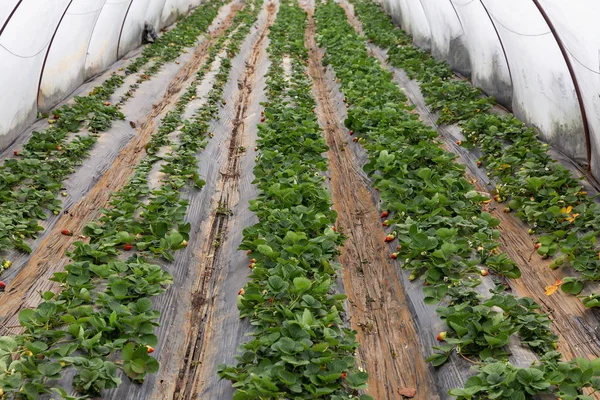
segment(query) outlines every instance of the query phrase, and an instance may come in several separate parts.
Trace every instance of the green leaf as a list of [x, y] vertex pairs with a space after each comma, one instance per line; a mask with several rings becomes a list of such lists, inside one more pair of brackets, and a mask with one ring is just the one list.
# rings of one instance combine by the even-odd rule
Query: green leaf
[[51, 363], [47, 364], [43, 363], [38, 365], [38, 369], [41, 374], [45, 376], [50, 377], [57, 374], [61, 371], [62, 367], [59, 363], [55, 362], [56, 363]]
[[123, 282], [117, 282], [111, 285], [111, 291], [117, 299], [123, 299], [128, 296], [127, 295], [129, 290], [129, 286], [127, 283]]
[[312, 281], [304, 277], [295, 277], [293, 281], [294, 286], [297, 292], [301, 292], [305, 291], [310, 288]]
[[442, 365], [447, 362], [449, 358], [449, 354], [445, 353], [435, 353], [426, 359], [427, 362], [431, 362], [434, 367], [437, 367]]
[[271, 290], [272, 291], [276, 293], [279, 293], [285, 290], [289, 285], [288, 283], [284, 281], [282, 277], [275, 275], [273, 275], [268, 278], [268, 283]]
[[276, 255], [275, 254], [275, 253], [270, 246], [262, 244], [257, 246], [257, 250], [262, 254], [267, 256], [267, 257], [271, 258]]
[[124, 361], [130, 361], [132, 358], [135, 347], [134, 343], [129, 342], [122, 349], [121, 356]]
[[23, 309], [19, 314], [19, 321], [22, 326], [26, 327], [31, 326], [34, 321], [35, 311], [32, 309]]
[[567, 277], [562, 279], [562, 281], [561, 290], [566, 293], [574, 295], [577, 295], [583, 290], [584, 286], [584, 282], [576, 278], [572, 277]]
[[351, 388], [356, 389], [366, 389], [367, 386], [366, 383], [368, 379], [368, 374], [365, 372], [356, 372], [358, 373], [354, 373], [347, 375], [346, 381], [347, 381]]

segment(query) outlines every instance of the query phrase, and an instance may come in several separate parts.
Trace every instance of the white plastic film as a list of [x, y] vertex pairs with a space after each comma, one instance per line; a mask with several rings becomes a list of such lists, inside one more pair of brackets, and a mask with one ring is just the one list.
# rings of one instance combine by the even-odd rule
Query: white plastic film
[[189, 0], [166, 0], [162, 15], [161, 24], [161, 28], [172, 24], [178, 20], [179, 18], [187, 13], [191, 7]]
[[48, 52], [48, 56], [44, 68], [38, 95], [38, 106], [41, 111], [47, 111], [84, 82], [84, 67], [89, 43], [94, 27], [106, 0], [73, 0], [62, 21]]
[[[445, 0], [453, 7], [452, 11], [458, 16], [464, 33], [463, 40], [468, 56], [465, 57], [459, 54], [454, 56], [454, 60], [459, 61], [460, 65], [449, 64], [460, 72], [464, 67], [464, 58], [468, 58], [468, 69], [471, 74], [464, 74], [470, 77], [474, 85], [478, 86], [487, 94], [493, 96], [504, 106], [511, 107], [512, 103], [512, 86], [510, 74], [506, 58], [504, 54], [500, 40], [488, 15], [485, 8], [479, 0]], [[462, 51], [458, 46], [454, 51]]]
[[146, 11], [150, 5], [150, 0], [133, 0], [130, 6], [121, 31], [117, 57], [119, 58], [123, 56], [140, 45], [142, 40], [142, 35], [146, 18]]
[[163, 10], [166, 2], [166, 0], [150, 0], [146, 12], [145, 21], [152, 25], [157, 32], [161, 28], [160, 24]]
[[35, 118], [37, 111], [36, 101], [42, 66], [51, 40], [66, 9], [71, 0], [40, 1], [36, 0], [24, 0], [15, 11], [0, 37], [0, 85], [2, 92], [0, 99], [0, 134], [0, 148], [4, 147], [13, 140], [16, 133], [23, 128]]
[[28, 125], [36, 118], [37, 111], [48, 111], [67, 96], [87, 79], [102, 72], [114, 62], [141, 43], [143, 27], [146, 21], [159, 31], [164, 17], [173, 22], [200, 4], [203, 0], [54, 0], [50, 1], [32, 0], [0, 0], [0, 84], [4, 92], [0, 99], [0, 150], [4, 148]]
[[408, 33], [413, 36], [414, 43], [422, 48], [429, 49], [431, 34], [427, 18], [420, 0], [383, 0], [383, 8], [391, 15], [393, 20], [398, 24]]
[[129, 7], [132, 0], [107, 0], [99, 16], [90, 41], [85, 67], [85, 75], [86, 79], [95, 75], [103, 71], [117, 60], [117, 55], [119, 39], [123, 22]]
[[19, 0], [4, 0], [0, 1], [0, 30], [4, 26], [13, 11], [17, 6], [19, 2]]
[[[597, 26], [600, 18], [600, 4], [595, 0], [571, 0], [567, 2], [563, 0], [540, 0], [540, 3], [554, 26], [566, 50], [580, 88], [590, 131], [592, 155], [592, 171], [595, 177], [600, 178], [600, 56], [600, 31]], [[580, 134], [570, 140], [581, 140]], [[568, 142], [562, 145], [569, 146]]]
[[430, 29], [431, 37], [431, 50], [432, 54], [435, 58], [445, 60], [457, 70], [461, 73], [466, 75], [470, 73], [470, 63], [469, 58], [463, 43], [464, 39], [463, 30], [460, 20], [449, 1], [438, 1], [436, 2], [426, 1], [421, 2]]
[[571, 158], [584, 163], [586, 153], [581, 114], [572, 80], [563, 57], [549, 27], [532, 1], [512, 0], [482, 0], [486, 6], [503, 42], [509, 63], [513, 84], [513, 95], [512, 110], [515, 115], [538, 129], [543, 139], [555, 145]]

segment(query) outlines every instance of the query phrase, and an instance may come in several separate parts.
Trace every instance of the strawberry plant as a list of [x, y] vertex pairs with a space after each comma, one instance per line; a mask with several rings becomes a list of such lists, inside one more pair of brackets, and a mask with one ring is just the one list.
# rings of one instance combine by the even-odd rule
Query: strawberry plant
[[[304, 46], [306, 15], [297, 4], [281, 3], [276, 21], [269, 32], [270, 43], [268, 51], [271, 64], [267, 76], [267, 98], [263, 124], [259, 125], [259, 153], [254, 171], [259, 197], [251, 203], [250, 209], [257, 215], [259, 223], [244, 230], [244, 238], [240, 249], [249, 250], [254, 262], [249, 282], [238, 294], [238, 306], [242, 317], [248, 317], [255, 328], [251, 340], [240, 347], [237, 365], [220, 365], [218, 371], [219, 377], [231, 380], [235, 389], [233, 399], [268, 398], [350, 398], [366, 387], [367, 374], [357, 369], [353, 355], [357, 346], [354, 332], [344, 327], [340, 317], [344, 295], [331, 292], [338, 266], [335, 261], [343, 237], [333, 229], [336, 217], [321, 175], [328, 165], [322, 154], [327, 148], [314, 113], [315, 101], [312, 96], [310, 80], [305, 76], [307, 52]], [[283, 55], [289, 55], [292, 66], [291, 78], [287, 80], [283, 65]]]
[[[167, 143], [165, 136], [177, 128], [186, 104], [192, 99], [197, 85], [203, 78], [215, 56], [225, 44], [225, 40], [219, 40], [211, 51], [212, 56], [198, 73], [197, 79], [179, 100], [172, 114], [166, 116], [157, 133], [153, 135], [148, 149], [154, 149], [141, 162], [127, 185], [113, 196], [110, 208], [104, 209], [102, 217], [84, 228], [84, 234], [91, 236], [89, 244], [78, 240], [68, 254], [73, 261], [50, 279], [61, 284], [60, 293], [47, 292], [42, 294], [43, 302], [35, 309], [25, 309], [19, 315], [19, 320], [26, 333], [13, 337], [0, 337], [0, 385], [5, 395], [33, 399], [43, 394], [52, 394], [70, 398], [66, 390], [55, 385], [67, 369], [75, 368], [71, 383], [79, 392], [96, 396], [106, 389], [114, 388], [121, 383], [120, 370], [135, 382], [142, 382], [146, 375], [158, 371], [158, 362], [151, 356], [158, 341], [153, 332], [161, 314], [153, 308], [150, 297], [161, 294], [172, 282], [172, 276], [151, 260], [153, 254], [170, 258], [170, 252], [184, 247], [191, 227], [184, 220], [186, 203], [179, 198], [183, 187], [179, 185], [170, 187], [169, 196], [177, 211], [167, 220], [145, 220], [136, 215], [144, 199], [152, 194], [148, 188], [147, 176], [153, 164], [159, 160], [158, 149]], [[236, 17], [230, 32], [245, 24], [242, 31], [247, 33], [261, 8], [250, 7]], [[145, 237], [160, 237], [161, 252], [147, 252], [139, 247]], [[189, 159], [189, 153], [176, 152], [171, 155], [175, 163], [185, 165], [180, 159]], [[238, 49], [243, 37], [236, 36], [230, 43], [232, 49]], [[135, 248], [136, 252], [124, 259], [119, 255]], [[181, 142], [192, 141], [182, 131]], [[188, 150], [198, 152], [199, 146]], [[225, 63], [221, 68], [231, 68]]]
[[[582, 390], [587, 387], [598, 387], [597, 372], [592, 368], [577, 376], [576, 383], [559, 370], [578, 369], [579, 359], [566, 363], [554, 350], [557, 337], [551, 332], [551, 322], [548, 316], [539, 312], [539, 306], [530, 298], [518, 298], [503, 293], [505, 285], [496, 286], [489, 298], [474, 290], [481, 278], [491, 272], [506, 277], [517, 278], [521, 275], [514, 261], [498, 251], [498, 221], [481, 208], [490, 200], [478, 192], [464, 177], [464, 167], [454, 161], [456, 156], [438, 147], [437, 132], [425, 126], [406, 104], [406, 98], [393, 81], [392, 75], [381, 67], [378, 61], [368, 55], [364, 41], [347, 22], [343, 9], [332, 2], [318, 4], [316, 15], [319, 44], [328, 49], [322, 63], [332, 66], [349, 106], [346, 126], [362, 139], [369, 158], [364, 167], [378, 190], [391, 230], [386, 241], [400, 241], [395, 257], [403, 260], [403, 267], [411, 270], [411, 281], [420, 277], [424, 282], [425, 303], [436, 304], [442, 301], [449, 303], [436, 311], [449, 327], [436, 337], [440, 343], [429, 360], [436, 366], [443, 365], [455, 351], [475, 364], [477, 376], [470, 379], [465, 388], [454, 390], [450, 393], [461, 398], [532, 398], [535, 394], [551, 393], [572, 399], [586, 398]], [[380, 32], [385, 43], [390, 43], [390, 35], [386, 30], [395, 31], [392, 24], [378, 6], [361, 0], [355, 2], [360, 17], [365, 17], [365, 33], [376, 43]], [[473, 89], [452, 84], [439, 97], [451, 101], [464, 95], [473, 102], [459, 109], [448, 107], [449, 120], [478, 116], [492, 104], [488, 101], [479, 102]], [[509, 343], [513, 335], [548, 363], [548, 375], [540, 375], [535, 368], [518, 368], [508, 363]], [[408, 66], [416, 76], [424, 65], [432, 68], [427, 73], [432, 82], [444, 65], [432, 60], [427, 61], [424, 53], [411, 49], [411, 53], [418, 54]], [[490, 364], [504, 366], [505, 372], [491, 377], [486, 375]], [[407, 38], [398, 33], [395, 48], [409, 47]], [[575, 211], [567, 209], [556, 212], [564, 218], [573, 218]], [[578, 290], [578, 283], [573, 280], [571, 290]], [[542, 239], [541, 248], [549, 243], [547, 239]]]
[[[37, 221], [47, 219], [47, 210], [57, 215], [60, 211], [63, 203], [55, 197], [62, 188], [62, 183], [83, 161], [97, 140], [98, 133], [109, 129], [113, 121], [124, 118], [118, 107], [111, 104], [108, 100], [124, 82], [124, 76], [115, 73], [102, 84], [96, 87], [86, 96], [76, 96], [72, 104], [65, 105], [52, 111], [48, 129], [40, 132], [33, 132], [32, 136], [22, 149], [14, 151], [14, 158], [7, 159], [0, 168], [0, 251], [14, 248], [27, 252], [32, 252], [26, 239], [35, 237], [43, 228]], [[184, 47], [193, 45], [200, 34], [204, 32], [215, 17], [222, 2], [211, 2], [201, 6], [171, 30], [145, 49], [143, 54], [134, 60], [130, 65], [133, 69], [139, 68], [153, 58], [153, 73], [179, 55]], [[82, 128], [88, 131], [71, 137]], [[125, 103], [124, 99], [118, 105]]]
[[[394, 24], [379, 6], [365, 0], [353, 0], [355, 10], [363, 25], [364, 31], [369, 40], [388, 50], [388, 62], [392, 65], [404, 69], [410, 77], [419, 81], [427, 103], [434, 110], [440, 111], [439, 123], [459, 123], [468, 141], [461, 145], [470, 148], [477, 146], [483, 153], [478, 165], [486, 168], [487, 174], [496, 181], [497, 201], [507, 201], [506, 212], [514, 211], [516, 216], [531, 225], [531, 233], [540, 234], [540, 246], [535, 248], [541, 258], [557, 256], [551, 267], [571, 267], [580, 273], [577, 285], [567, 284], [561, 289], [566, 293], [579, 294], [585, 281], [596, 281], [600, 279], [600, 248], [595, 244], [600, 231], [597, 229], [600, 207], [583, 189], [581, 182], [567, 169], [550, 158], [547, 145], [539, 141], [534, 130], [511, 115], [501, 116], [487, 112], [494, 103], [492, 98], [484, 97], [481, 91], [464, 81], [454, 79], [452, 71], [446, 63], [434, 60], [430, 54], [411, 44], [411, 38]], [[597, 307], [597, 302], [585, 300], [585, 295], [582, 299], [586, 307]]]

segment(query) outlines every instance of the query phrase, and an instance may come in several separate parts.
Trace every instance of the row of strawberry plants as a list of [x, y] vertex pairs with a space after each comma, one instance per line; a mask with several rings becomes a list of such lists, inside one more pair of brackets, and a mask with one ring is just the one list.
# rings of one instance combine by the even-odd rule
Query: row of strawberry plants
[[[490, 269], [501, 276], [516, 278], [520, 276], [517, 265], [504, 254], [498, 252], [498, 220], [482, 210], [482, 203], [487, 201], [464, 176], [464, 167], [454, 161], [455, 156], [439, 147], [436, 131], [424, 125], [406, 102], [406, 97], [394, 83], [392, 74], [382, 68], [377, 59], [369, 57], [364, 40], [350, 25], [342, 8], [332, 2], [317, 5], [316, 17], [319, 44], [328, 50], [322, 63], [333, 66], [348, 108], [346, 125], [356, 140], [364, 145], [369, 159], [364, 168], [373, 180], [382, 200], [384, 225], [393, 227], [385, 242], [398, 240], [399, 244], [391, 258], [403, 259], [403, 267], [411, 271], [411, 281], [420, 277], [424, 282], [425, 303], [436, 304], [442, 301], [447, 305], [437, 308], [438, 315], [447, 323], [448, 331], [438, 334], [438, 341], [447, 343], [435, 347], [436, 352], [428, 359], [436, 366], [443, 365], [454, 351], [476, 364], [477, 375], [469, 379], [463, 389], [453, 389], [450, 393], [462, 399], [515, 398], [531, 398], [533, 394], [553, 393], [565, 399], [584, 399], [581, 389], [587, 387], [600, 388], [600, 360], [590, 361], [579, 359], [569, 363], [561, 361], [561, 354], [554, 350], [556, 337], [550, 329], [551, 323], [547, 315], [538, 312], [539, 307], [531, 298], [518, 298], [504, 293], [506, 287], [500, 283], [492, 290], [491, 297], [483, 296], [473, 289], [481, 283], [480, 275], [488, 275]], [[515, 336], [541, 357], [540, 361], [529, 368], [518, 368], [508, 362], [510, 340]]]
[[[66, 195], [61, 186], [66, 177], [75, 171], [75, 167], [81, 163], [97, 140], [98, 132], [107, 131], [115, 119], [124, 119], [124, 115], [119, 111], [120, 106], [111, 105], [108, 100], [124, 82], [124, 76], [115, 73], [102, 84], [94, 88], [87, 96], [76, 96], [73, 104], [67, 104], [53, 111], [52, 116], [48, 121], [51, 126], [40, 132], [33, 132], [32, 136], [22, 149], [14, 152], [15, 158], [6, 160], [0, 169], [0, 251], [15, 248], [28, 252], [32, 251], [25, 239], [34, 237], [43, 229], [39, 224], [39, 220], [47, 219], [47, 209], [57, 215], [62, 207], [61, 201], [56, 197], [59, 192]], [[217, 14], [221, 2], [210, 2], [200, 7], [155, 43], [146, 47], [142, 56], [133, 61], [132, 65], [144, 65], [152, 58], [155, 66], [161, 66], [177, 57], [186, 46], [193, 45], [197, 37], [206, 30]], [[83, 126], [89, 133], [76, 135], [73, 139], [71, 134], [78, 132]], [[12, 263], [8, 260], [3, 260], [1, 271]]]
[[[121, 231], [129, 231], [128, 247], [153, 256], [173, 260], [172, 251], [186, 246], [190, 225], [183, 222], [188, 202], [180, 197], [179, 192], [188, 183], [192, 183], [197, 190], [203, 187], [204, 181], [198, 177], [195, 154], [206, 144], [204, 140], [207, 135], [210, 121], [216, 118], [219, 110], [219, 101], [223, 96], [222, 92], [232, 66], [231, 59], [238, 52], [243, 39], [256, 19], [259, 7], [252, 12], [244, 11], [236, 15], [232, 24], [213, 46], [209, 50], [207, 59], [197, 74], [196, 80], [173, 108], [163, 119], [157, 133], [146, 149], [149, 156], [144, 159], [136, 169], [136, 178], [132, 179], [129, 185], [115, 195], [111, 201], [111, 208], [106, 211], [98, 223], [88, 226], [84, 233], [90, 236], [92, 241], [105, 240], [109, 237], [115, 237]], [[225, 55], [212, 87], [206, 97], [206, 103], [198, 109], [190, 119], [183, 121], [182, 117], [188, 102], [195, 98], [198, 83], [205, 77], [225, 45]], [[146, 181], [147, 175], [154, 164], [159, 161], [165, 161], [160, 168], [164, 175], [162, 185], [158, 188], [151, 191]], [[179, 225], [178, 231], [166, 236], [167, 229], [176, 221]], [[166, 147], [174, 148], [165, 158], [158, 155], [159, 150]], [[177, 145], [169, 139], [169, 135], [180, 129]], [[122, 215], [124, 203], [128, 205], [126, 215]], [[139, 199], [147, 200], [145, 205]]]
[[[76, 242], [70, 256], [74, 261], [65, 267], [65, 272], [56, 273], [51, 279], [60, 283], [63, 289], [57, 294], [48, 291], [42, 295], [44, 301], [34, 310], [25, 310], [18, 316], [26, 332], [20, 336], [0, 338], [0, 389], [2, 393], [14, 397], [35, 398], [44, 393], [55, 393], [67, 398], [65, 390], [55, 384], [67, 367], [74, 366], [76, 370], [72, 383], [81, 393], [98, 394], [104, 389], [115, 388], [121, 381], [117, 369], [121, 369], [134, 381], [143, 381], [146, 374], [156, 372], [159, 363], [149, 355], [157, 341], [153, 331], [160, 316], [159, 312], [152, 309], [150, 298], [163, 292], [172, 281], [171, 275], [145, 257], [144, 252], [139, 252], [122, 261], [121, 250], [133, 250], [136, 240], [154, 235], [171, 244], [168, 250], [175, 250], [185, 246], [190, 226], [184, 222], [185, 208], [167, 223], [145, 224], [133, 217], [143, 199], [149, 195], [147, 175], [151, 167], [159, 159], [154, 152], [140, 163], [128, 185], [114, 196], [111, 208], [104, 210], [104, 216], [99, 222], [88, 225], [83, 232], [93, 235], [89, 243]], [[164, 118], [167, 128], [160, 129], [153, 137], [148, 149], [156, 150], [165, 143], [164, 137], [172, 128], [176, 113], [180, 119], [186, 105], [194, 98], [197, 83], [203, 78], [226, 40], [220, 40], [210, 52], [210, 57], [198, 75], [198, 79], [182, 97], [171, 114]], [[199, 151], [202, 145], [198, 132], [184, 131], [180, 135], [180, 143], [168, 162], [196, 169], [196, 160], [189, 157], [188, 151]], [[223, 63], [217, 81], [202, 108], [216, 108], [223, 91], [222, 77], [232, 66]], [[248, 32], [260, 8], [239, 12], [234, 21], [231, 30], [241, 25], [237, 32]], [[233, 56], [238, 49], [243, 38], [234, 34], [228, 44], [228, 56]], [[214, 119], [216, 112], [205, 117]], [[177, 186], [178, 193], [184, 186]]]
[[[503, 116], [488, 112], [494, 103], [493, 98], [483, 96], [481, 91], [464, 81], [454, 79], [452, 71], [446, 63], [437, 61], [428, 53], [411, 44], [411, 37], [395, 26], [379, 6], [367, 0], [353, 0], [356, 12], [362, 23], [366, 36], [376, 44], [388, 50], [390, 64], [404, 69], [411, 78], [419, 80], [426, 101], [433, 110], [440, 111], [439, 123], [460, 123], [467, 140], [463, 145], [469, 148], [476, 146], [484, 153], [477, 165], [485, 167], [488, 175], [496, 181], [496, 201], [503, 202], [509, 199], [505, 212], [515, 211], [517, 216], [531, 226], [530, 234], [541, 234], [535, 246], [539, 255], [544, 258], [557, 255], [550, 267], [570, 266], [581, 274], [578, 278], [572, 277], [563, 279], [561, 288], [564, 292], [577, 295], [583, 290], [585, 281], [600, 281], [600, 259], [597, 238], [600, 233], [600, 206], [583, 189], [580, 181], [568, 169], [551, 159], [548, 153], [548, 145], [539, 141], [535, 131], [510, 114]], [[585, 307], [600, 307], [600, 294], [581, 296]]]
[[[249, 283], [239, 292], [238, 305], [242, 317], [248, 317], [255, 328], [252, 340], [241, 345], [235, 366], [219, 365], [218, 372], [220, 377], [234, 382], [234, 399], [279, 398], [301, 399], [310, 398], [356, 398], [358, 390], [366, 387], [367, 374], [357, 370], [353, 356], [357, 346], [354, 332], [344, 327], [340, 317], [344, 295], [331, 293], [338, 267], [335, 261], [344, 238], [333, 228], [337, 214], [331, 208], [331, 202], [321, 174], [328, 166], [323, 154], [327, 147], [313, 110], [315, 106], [310, 80], [305, 76], [305, 62], [308, 56], [304, 44], [304, 33], [307, 23], [306, 14], [294, 3], [283, 2], [270, 32], [269, 58], [272, 63], [267, 74], [267, 99], [263, 124], [259, 125], [259, 154], [254, 172], [260, 196], [249, 207], [260, 219], [256, 225], [246, 228], [240, 249], [248, 251], [252, 270]], [[290, 56], [292, 67], [290, 80], [286, 79], [283, 64], [284, 56]], [[361, 399], [371, 398], [364, 394]]]
[[[220, 68], [214, 79], [213, 87], [207, 95], [207, 103], [199, 109], [191, 119], [186, 121], [182, 128], [183, 133], [161, 170], [165, 175], [164, 184], [152, 193], [148, 203], [144, 208], [142, 222], [147, 227], [151, 224], [165, 225], [185, 214], [186, 200], [178, 198], [178, 193], [185, 183], [191, 181], [197, 188], [201, 188], [205, 182], [198, 177], [195, 154], [207, 143], [202, 139], [209, 136], [210, 121], [217, 117], [223, 97], [223, 90], [232, 68], [232, 60], [239, 51], [244, 39], [248, 34], [258, 15], [262, 1], [255, 1], [246, 6], [253, 9], [240, 13], [234, 20], [236, 26], [242, 21], [241, 27], [232, 31], [231, 35], [220, 61]], [[137, 249], [147, 249], [156, 255], [160, 253], [166, 258], [170, 258], [169, 253], [162, 250], [166, 246], [186, 246], [186, 241], [181, 242], [178, 236], [169, 241], [161, 241], [159, 237], [147, 238], [137, 244]], [[212, 60], [216, 59], [217, 51], [211, 51], [209, 57]], [[199, 77], [204, 75], [208, 70], [200, 70]]]

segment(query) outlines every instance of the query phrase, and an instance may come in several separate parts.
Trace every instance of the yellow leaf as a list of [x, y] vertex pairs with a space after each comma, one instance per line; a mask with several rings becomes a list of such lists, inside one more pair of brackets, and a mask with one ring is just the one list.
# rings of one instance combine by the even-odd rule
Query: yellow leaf
[[562, 284], [562, 280], [557, 280], [554, 285], [550, 285], [545, 287], [545, 294], [548, 296], [552, 295], [554, 293], [559, 289], [561, 284]]
[[571, 217], [566, 219], [568, 221], [572, 223], [576, 220], [575, 219], [581, 214], [576, 213], [574, 214], [572, 214]]

